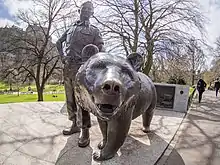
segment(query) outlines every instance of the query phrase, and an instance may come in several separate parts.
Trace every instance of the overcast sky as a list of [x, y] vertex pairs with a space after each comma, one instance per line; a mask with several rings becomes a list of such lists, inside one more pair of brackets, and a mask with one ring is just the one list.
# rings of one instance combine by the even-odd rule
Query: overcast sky
[[[203, 7], [202, 10], [205, 16], [207, 16], [209, 20], [209, 24], [206, 27], [207, 31], [208, 43], [213, 44], [216, 38], [216, 37], [220, 35], [220, 23], [219, 19], [220, 15], [220, 0], [200, 0], [199, 1]], [[0, 0], [0, 26], [11, 25], [13, 24], [15, 20], [14, 17], [20, 8], [27, 8], [31, 6], [31, 4], [24, 0]], [[219, 1], [219, 5], [218, 6], [218, 1]]]

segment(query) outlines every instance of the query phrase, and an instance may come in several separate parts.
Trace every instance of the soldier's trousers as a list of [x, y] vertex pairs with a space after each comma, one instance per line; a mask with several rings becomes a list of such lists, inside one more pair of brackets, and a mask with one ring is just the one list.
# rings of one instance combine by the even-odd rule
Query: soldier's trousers
[[[81, 65], [79, 65], [72, 68], [67, 67], [69, 66], [64, 66], [64, 71], [63, 69], [64, 77], [64, 84], [66, 97], [66, 101], [68, 116], [69, 120], [74, 121], [72, 122], [76, 124], [77, 120], [82, 120], [81, 123], [80, 127], [85, 128], [89, 128], [91, 127], [91, 123], [90, 116], [89, 112], [85, 111], [86, 110], [81, 109], [77, 111], [77, 105], [76, 105], [74, 92], [75, 78], [77, 72], [80, 66]], [[77, 116], [81, 116], [82, 119], [77, 119]], [[77, 113], [81, 113], [82, 114], [77, 114]]]

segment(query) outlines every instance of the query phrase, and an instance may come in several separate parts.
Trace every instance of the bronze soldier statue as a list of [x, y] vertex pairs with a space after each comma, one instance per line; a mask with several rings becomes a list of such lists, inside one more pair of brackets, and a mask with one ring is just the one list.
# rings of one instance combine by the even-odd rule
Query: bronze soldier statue
[[[63, 135], [70, 135], [77, 132], [80, 132], [80, 128], [76, 125], [77, 120], [76, 117], [77, 113], [77, 109], [75, 101], [74, 88], [75, 82], [74, 82], [76, 74], [79, 68], [84, 61], [83, 60], [81, 54], [84, 47], [89, 44], [93, 44], [97, 46], [100, 51], [104, 51], [104, 43], [98, 28], [92, 25], [91, 25], [89, 21], [94, 12], [94, 8], [92, 2], [88, 1], [81, 5], [81, 7], [79, 10], [80, 16], [80, 20], [78, 21], [61, 36], [56, 43], [57, 48], [61, 58], [61, 60], [64, 65], [64, 82], [66, 97], [67, 110], [69, 118], [72, 122], [72, 127], [68, 130], [63, 130]], [[89, 112], [82, 110], [82, 116], [83, 124], [78, 144], [81, 147], [87, 146], [89, 142], [89, 129], [91, 126]], [[63, 48], [63, 43], [65, 44]]]

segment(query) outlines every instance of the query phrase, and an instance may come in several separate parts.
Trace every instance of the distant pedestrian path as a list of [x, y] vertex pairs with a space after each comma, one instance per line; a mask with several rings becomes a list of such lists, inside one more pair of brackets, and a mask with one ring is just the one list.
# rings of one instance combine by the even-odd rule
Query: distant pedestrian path
[[205, 91], [201, 103], [198, 103], [198, 97], [193, 100], [193, 103], [188, 115], [184, 120], [181, 126], [181, 134], [179, 138], [175, 147], [172, 152], [169, 156], [165, 164], [168, 165], [220, 165], [220, 94], [216, 99], [215, 91]]

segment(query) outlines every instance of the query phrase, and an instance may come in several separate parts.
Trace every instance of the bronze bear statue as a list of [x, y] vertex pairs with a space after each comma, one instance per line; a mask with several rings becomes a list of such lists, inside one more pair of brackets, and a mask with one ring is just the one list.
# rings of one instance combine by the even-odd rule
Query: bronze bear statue
[[136, 57], [141, 57], [138, 53], [134, 53], [130, 56], [126, 57], [118, 54], [112, 54], [104, 52], [98, 52], [87, 60], [80, 68], [76, 76], [75, 91], [76, 102], [79, 108], [92, 113], [96, 116], [104, 139], [97, 145], [100, 150], [99, 154], [96, 151], [93, 155], [93, 159], [99, 161], [110, 159], [115, 155], [124, 142], [128, 133], [131, 123], [131, 121], [141, 115], [143, 120], [143, 131], [146, 132], [150, 131], [150, 125], [153, 115], [157, 100], [155, 86], [149, 77], [142, 73], [137, 71], [135, 68], [140, 68], [137, 63]]

